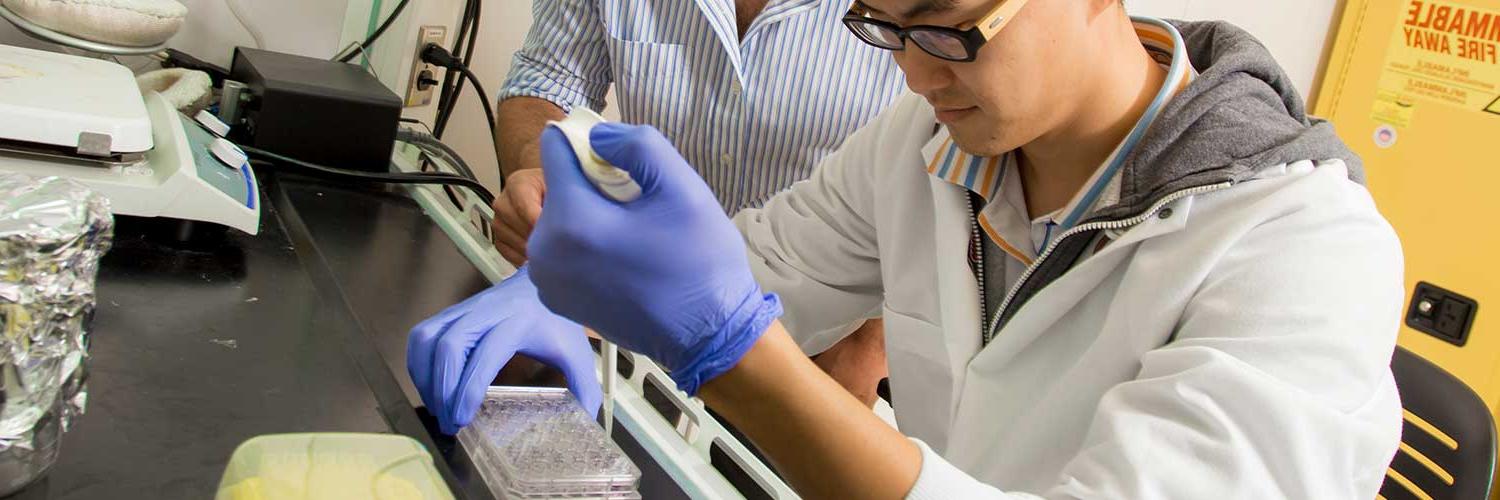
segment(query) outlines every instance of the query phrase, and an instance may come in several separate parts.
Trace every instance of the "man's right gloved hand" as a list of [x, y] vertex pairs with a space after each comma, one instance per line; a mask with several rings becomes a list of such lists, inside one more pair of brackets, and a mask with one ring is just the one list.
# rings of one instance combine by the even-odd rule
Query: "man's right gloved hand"
[[605, 197], [586, 179], [567, 139], [556, 128], [547, 128], [540, 143], [548, 191], [547, 203], [529, 243], [530, 267], [540, 300], [552, 311], [587, 326], [626, 349], [646, 355], [668, 369], [680, 388], [692, 395], [705, 382], [731, 369], [782, 311], [776, 296], [763, 293], [751, 273], [743, 238], [724, 213], [707, 185], [661, 134], [651, 127], [604, 123], [593, 127], [589, 137], [594, 151], [607, 162], [625, 170], [641, 188], [641, 198], [624, 204]]

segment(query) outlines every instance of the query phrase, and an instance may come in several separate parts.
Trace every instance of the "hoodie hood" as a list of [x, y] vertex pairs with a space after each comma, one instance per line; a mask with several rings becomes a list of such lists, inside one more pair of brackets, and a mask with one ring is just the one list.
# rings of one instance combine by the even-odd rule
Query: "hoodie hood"
[[1258, 40], [1238, 27], [1222, 22], [1189, 22], [1169, 20], [1183, 37], [1190, 60], [1199, 74], [1191, 84], [1170, 100], [1127, 159], [1120, 173], [1121, 197], [1117, 203], [1097, 211], [1090, 219], [1101, 220], [1132, 216], [1147, 209], [1153, 202], [1176, 191], [1194, 187], [1246, 180], [1263, 168], [1298, 161], [1340, 159], [1349, 167], [1351, 181], [1364, 183], [1361, 160], [1341, 140], [1327, 121], [1308, 116], [1303, 100], [1269, 52]]

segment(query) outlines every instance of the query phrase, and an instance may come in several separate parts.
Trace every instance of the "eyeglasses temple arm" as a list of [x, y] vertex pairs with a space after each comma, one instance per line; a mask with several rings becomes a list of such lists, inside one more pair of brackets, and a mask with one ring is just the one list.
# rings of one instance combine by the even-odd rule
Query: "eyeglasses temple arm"
[[991, 38], [1005, 26], [1029, 0], [1003, 0], [989, 12], [982, 17], [975, 26], [987, 40]]

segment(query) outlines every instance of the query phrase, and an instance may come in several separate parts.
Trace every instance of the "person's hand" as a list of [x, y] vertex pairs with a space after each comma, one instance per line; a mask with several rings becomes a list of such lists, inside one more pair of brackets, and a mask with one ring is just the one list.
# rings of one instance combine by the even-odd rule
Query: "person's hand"
[[603, 397], [595, 372], [595, 357], [581, 326], [549, 312], [540, 302], [525, 266], [510, 278], [418, 324], [410, 333], [407, 349], [407, 369], [430, 413], [437, 417], [442, 433], [453, 434], [470, 423], [483, 401], [487, 388], [505, 364], [518, 352], [563, 371], [571, 391], [586, 411], [596, 415]]
[[590, 135], [593, 150], [606, 161], [625, 170], [642, 189], [641, 197], [624, 204], [605, 197], [586, 179], [564, 135], [552, 126], [543, 131], [541, 156], [548, 189], [546, 204], [528, 245], [529, 265], [543, 303], [551, 310], [583, 324], [626, 349], [646, 355], [668, 369], [681, 390], [694, 395], [700, 385], [732, 368], [781, 312], [777, 297], [763, 293], [751, 274], [743, 240], [703, 181], [659, 132], [649, 127], [607, 123], [594, 126]]
[[502, 256], [513, 265], [520, 266], [526, 261], [526, 243], [540, 215], [546, 188], [542, 171], [536, 168], [526, 168], [514, 172], [506, 178], [505, 188], [493, 203], [495, 218], [491, 223], [493, 242]]

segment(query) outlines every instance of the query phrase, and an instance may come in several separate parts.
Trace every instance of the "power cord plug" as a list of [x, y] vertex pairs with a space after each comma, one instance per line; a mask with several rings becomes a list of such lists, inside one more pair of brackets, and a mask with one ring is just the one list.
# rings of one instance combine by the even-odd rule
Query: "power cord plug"
[[424, 90], [440, 84], [441, 82], [435, 78], [435, 74], [431, 70], [423, 69], [418, 74], [416, 85], [418, 90]]
[[435, 43], [429, 43], [424, 46], [419, 56], [424, 62], [446, 68], [461, 70], [460, 68], [467, 69], [463, 63], [446, 49]]
[[[422, 61], [433, 65], [458, 71], [462, 76], [470, 81], [478, 93], [483, 106], [492, 138], [498, 141], [495, 113], [489, 100], [492, 96], [485, 89], [475, 74], [465, 64], [446, 49], [435, 43], [428, 43], [422, 49], [419, 56]], [[421, 78], [419, 75], [419, 86]]]

